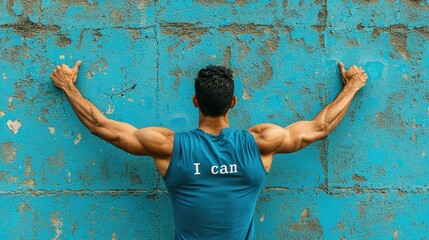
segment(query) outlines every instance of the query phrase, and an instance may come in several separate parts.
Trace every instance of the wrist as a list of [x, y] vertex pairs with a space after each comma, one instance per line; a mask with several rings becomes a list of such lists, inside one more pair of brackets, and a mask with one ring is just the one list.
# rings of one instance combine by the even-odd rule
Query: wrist
[[343, 88], [343, 90], [354, 93], [354, 94], [358, 92], [360, 89], [359, 87], [355, 86], [352, 85], [354, 84], [345, 84]]
[[66, 94], [75, 93], [73, 92], [78, 92], [78, 90], [76, 86], [72, 83], [67, 85], [66, 85], [61, 88]]

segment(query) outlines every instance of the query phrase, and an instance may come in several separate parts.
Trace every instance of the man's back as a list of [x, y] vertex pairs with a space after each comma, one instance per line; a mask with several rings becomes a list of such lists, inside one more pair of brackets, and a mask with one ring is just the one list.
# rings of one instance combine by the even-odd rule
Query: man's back
[[164, 179], [172, 201], [176, 228], [176, 239], [253, 239], [253, 215], [258, 194], [266, 175], [257, 145], [252, 135], [247, 131], [224, 128], [219, 135], [215, 136], [198, 129], [182, 133], [176, 133], [174, 139], [174, 146], [170, 164]]

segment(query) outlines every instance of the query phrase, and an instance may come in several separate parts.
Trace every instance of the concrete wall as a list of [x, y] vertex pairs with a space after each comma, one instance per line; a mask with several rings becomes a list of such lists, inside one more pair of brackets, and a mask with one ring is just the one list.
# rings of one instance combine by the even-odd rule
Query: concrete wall
[[151, 159], [129, 155], [92, 136], [76, 118], [64, 95], [52, 85], [48, 76], [55, 66], [62, 63], [72, 65], [79, 59], [83, 60], [78, 82], [81, 92], [100, 108], [108, 117], [128, 122], [138, 127], [157, 125], [180, 131], [196, 128], [198, 111], [192, 107], [193, 80], [198, 69], [209, 64], [222, 64], [235, 69], [238, 105], [230, 114], [233, 127], [246, 128], [256, 123], [269, 122], [284, 125], [303, 119], [312, 119], [322, 107], [334, 99], [342, 86], [336, 65], [337, 61], [363, 66], [369, 76], [369, 83], [356, 97], [342, 123], [329, 137], [293, 154], [277, 156], [259, 199], [255, 216], [258, 239], [429, 239], [429, 133], [428, 129], [429, 109], [429, 26], [429, 1], [393, 0], [351, 1], [183, 0], [130, 0], [126, 1], [98, 0], [40, 0], [34, 1], [0, 0], [0, 239], [171, 239], [174, 229], [169, 197]]

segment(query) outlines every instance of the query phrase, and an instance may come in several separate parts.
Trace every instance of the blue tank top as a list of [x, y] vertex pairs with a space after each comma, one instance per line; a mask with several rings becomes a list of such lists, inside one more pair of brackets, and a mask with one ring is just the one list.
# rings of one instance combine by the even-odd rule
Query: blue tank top
[[169, 166], [164, 178], [172, 203], [176, 230], [175, 235], [176, 240], [202, 239], [207, 240], [213, 239], [232, 240], [254, 239], [254, 228], [253, 217], [258, 195], [266, 175], [257, 145], [253, 137], [248, 131], [224, 128], [217, 137], [207, 133], [200, 129], [175, 134], [173, 152]]

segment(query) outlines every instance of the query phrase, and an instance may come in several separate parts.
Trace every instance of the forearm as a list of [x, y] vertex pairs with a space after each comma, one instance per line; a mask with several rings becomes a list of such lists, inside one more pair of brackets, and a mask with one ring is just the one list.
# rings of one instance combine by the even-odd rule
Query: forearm
[[73, 85], [63, 89], [75, 113], [78, 118], [91, 132], [91, 133], [95, 134], [97, 129], [101, 126], [108, 120], [101, 112], [97, 107], [88, 100], [84, 98], [78, 89]]
[[317, 124], [320, 129], [319, 130], [324, 132], [327, 136], [335, 128], [336, 128], [341, 121], [344, 117], [357, 91], [357, 89], [347, 85], [345, 85], [341, 92], [338, 95], [336, 99], [329, 104], [320, 112], [319, 112], [314, 120]]

